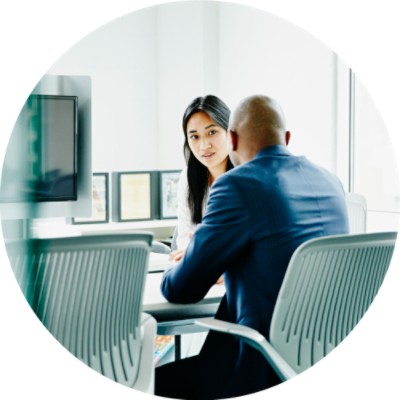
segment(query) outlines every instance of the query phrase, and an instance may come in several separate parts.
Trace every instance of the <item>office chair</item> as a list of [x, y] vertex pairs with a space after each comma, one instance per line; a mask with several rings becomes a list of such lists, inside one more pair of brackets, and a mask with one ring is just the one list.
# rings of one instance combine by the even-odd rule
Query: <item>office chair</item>
[[158, 241], [153, 241], [152, 245], [150, 250], [155, 253], [162, 254], [169, 254], [171, 253], [171, 249], [169, 246], [162, 242]]
[[143, 234], [114, 234], [50, 239], [19, 240], [5, 243], [13, 270], [24, 294], [33, 310], [45, 326], [60, 343], [79, 359], [95, 370], [114, 381], [141, 391], [149, 393], [154, 393], [154, 376], [153, 357], [156, 322], [153, 317], [142, 312], [142, 300], [147, 270], [149, 252], [152, 236]]
[[350, 192], [346, 194], [346, 202], [348, 211], [349, 219], [349, 226], [351, 234], [365, 233], [367, 226], [367, 205], [365, 197], [356, 193]]
[[369, 307], [380, 287], [390, 263], [397, 234], [393, 232], [353, 235], [340, 235], [310, 240], [300, 246], [292, 256], [276, 302], [271, 322], [269, 342], [254, 329], [241, 325], [209, 318], [196, 320], [196, 324], [214, 330], [237, 336], [262, 353], [283, 381], [290, 379], [321, 360], [341, 342], [357, 324]]
[[177, 225], [174, 229], [171, 241], [171, 251], [177, 250], [177, 244], [178, 230]]

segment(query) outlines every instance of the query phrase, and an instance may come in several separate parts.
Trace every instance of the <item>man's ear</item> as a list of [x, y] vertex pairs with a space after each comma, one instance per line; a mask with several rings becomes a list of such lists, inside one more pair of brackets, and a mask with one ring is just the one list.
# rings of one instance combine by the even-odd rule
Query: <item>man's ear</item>
[[230, 130], [229, 131], [229, 138], [230, 136], [231, 147], [232, 151], [236, 151], [237, 149], [238, 136], [234, 131]]
[[285, 134], [285, 141], [286, 145], [288, 145], [290, 141], [291, 137], [291, 135], [290, 131], [286, 131]]

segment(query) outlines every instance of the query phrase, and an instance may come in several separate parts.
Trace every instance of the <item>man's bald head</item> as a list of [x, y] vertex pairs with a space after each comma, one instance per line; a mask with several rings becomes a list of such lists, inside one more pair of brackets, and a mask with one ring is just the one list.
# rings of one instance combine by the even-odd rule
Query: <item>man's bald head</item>
[[232, 153], [238, 154], [231, 154], [235, 163], [240, 164], [253, 158], [262, 148], [277, 145], [287, 145], [290, 133], [286, 131], [286, 126], [284, 114], [279, 104], [273, 99], [269, 97], [261, 95], [253, 95], [242, 100], [232, 114], [230, 119], [229, 130], [231, 131]]

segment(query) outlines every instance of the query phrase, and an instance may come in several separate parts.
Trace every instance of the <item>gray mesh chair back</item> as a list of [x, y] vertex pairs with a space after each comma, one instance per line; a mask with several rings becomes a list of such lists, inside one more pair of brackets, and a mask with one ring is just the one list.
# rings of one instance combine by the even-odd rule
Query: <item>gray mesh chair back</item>
[[325, 356], [344, 339], [364, 315], [378, 291], [388, 269], [394, 248], [396, 233], [383, 233], [333, 236], [311, 240], [300, 246], [295, 252], [292, 257], [280, 291], [271, 322], [270, 343], [297, 374], [313, 365]]
[[365, 197], [359, 194], [353, 193], [346, 193], [346, 202], [348, 211], [349, 219], [349, 223], [350, 233], [353, 234], [365, 233], [367, 228], [367, 205]]
[[[127, 386], [134, 387], [137, 381], [142, 357], [144, 357], [141, 329], [142, 319], [142, 299], [148, 263], [148, 257], [152, 236], [138, 235], [83, 236], [79, 237], [54, 239], [38, 239], [5, 243], [14, 272], [23, 292], [32, 308], [38, 317], [55, 338], [73, 354], [89, 366], [107, 377]], [[152, 346], [149, 356], [152, 362]]]

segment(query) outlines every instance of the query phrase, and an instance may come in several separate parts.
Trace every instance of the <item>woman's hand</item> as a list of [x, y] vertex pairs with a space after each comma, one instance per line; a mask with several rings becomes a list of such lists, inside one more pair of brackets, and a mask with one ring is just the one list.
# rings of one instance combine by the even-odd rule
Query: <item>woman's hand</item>
[[180, 261], [183, 257], [185, 252], [185, 250], [175, 250], [170, 253], [169, 258], [170, 261], [176, 262]]
[[[180, 250], [175, 250], [170, 253], [169, 261], [177, 262], [179, 261], [183, 258], [185, 251], [185, 249], [178, 249]], [[191, 240], [193, 236], [193, 232], [188, 232], [188, 236], [189, 240]]]

